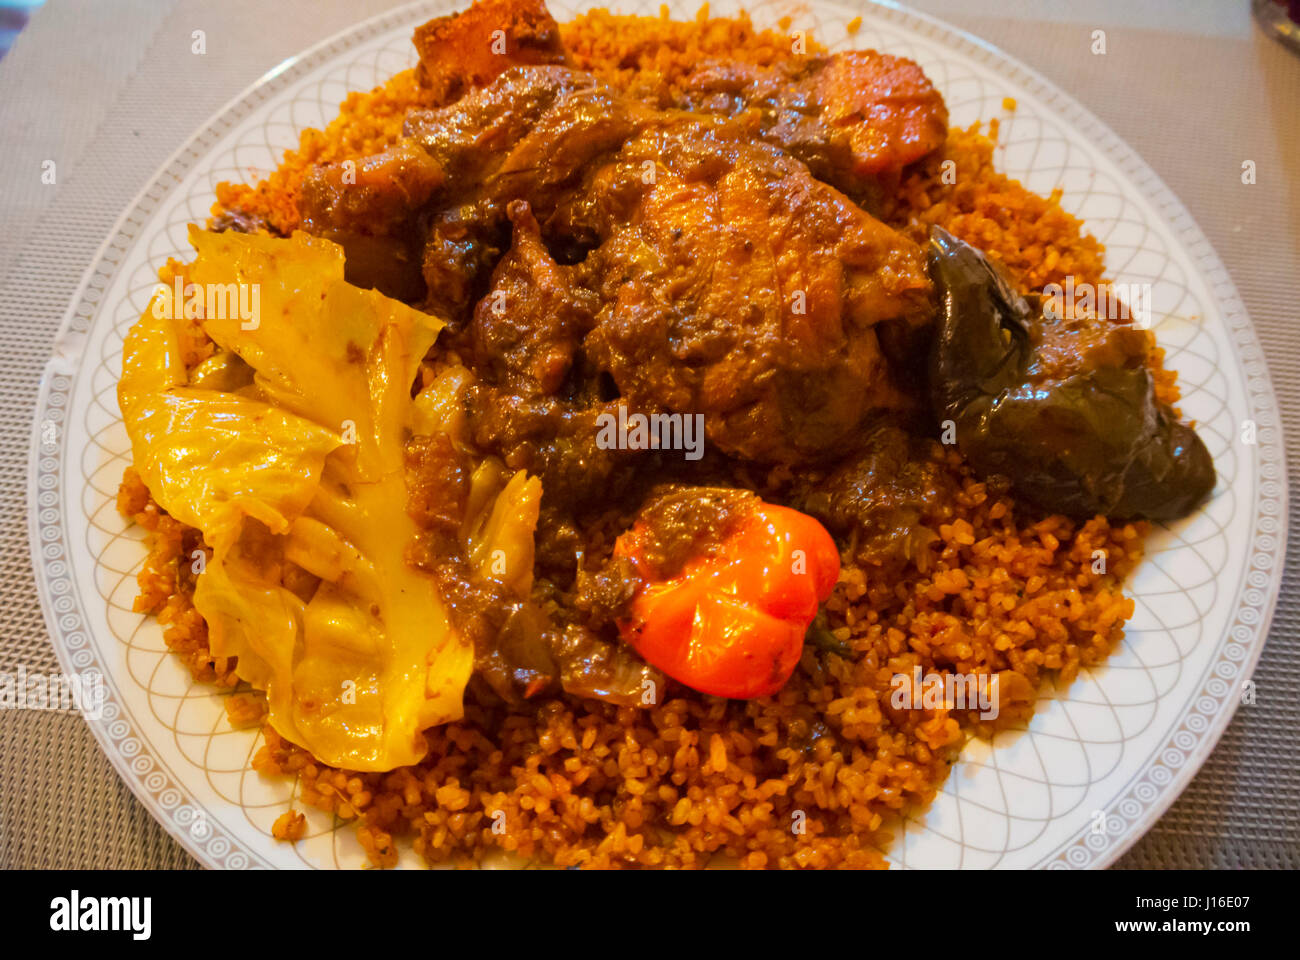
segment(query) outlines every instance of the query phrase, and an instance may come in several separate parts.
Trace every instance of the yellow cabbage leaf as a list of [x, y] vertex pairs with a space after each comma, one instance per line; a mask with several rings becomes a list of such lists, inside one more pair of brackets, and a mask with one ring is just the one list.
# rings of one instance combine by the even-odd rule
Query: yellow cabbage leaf
[[[521, 470], [512, 473], [499, 458], [483, 457], [473, 472], [460, 535], [471, 569], [478, 578], [495, 581], [519, 598], [527, 598], [532, 590], [535, 550], [535, 529], [539, 520], [542, 491], [541, 480]], [[458, 448], [467, 442], [463, 394], [473, 374], [460, 365], [448, 365], [414, 398], [413, 423], [417, 435], [447, 434]]]
[[[211, 233], [190, 227], [197, 257], [186, 273], [196, 292], [208, 292], [200, 324], [222, 352], [197, 383], [233, 384], [231, 355], [252, 369], [252, 383], [233, 393], [198, 386], [185, 375], [173, 317], [183, 309], [170, 291], [161, 291], [127, 338], [118, 397], [142, 477], [162, 508], [199, 529], [214, 552], [198, 581], [193, 602], [207, 622], [213, 654], [237, 657], [239, 676], [266, 692], [275, 730], [331, 765], [370, 772], [418, 762], [426, 751], [422, 729], [459, 718], [473, 659], [472, 647], [453, 629], [434, 582], [405, 562], [406, 550], [417, 530], [406, 511], [404, 448], [411, 429], [411, 384], [441, 325], [436, 319], [376, 293], [344, 283], [341, 247], [300, 233], [287, 240], [233, 233]], [[280, 582], [287, 561], [321, 578], [307, 600]], [[219, 306], [238, 302], [241, 287], [256, 309], [250, 317]]]
[[486, 458], [472, 475], [467, 513], [469, 519], [465, 535], [471, 567], [479, 577], [496, 581], [519, 597], [527, 598], [532, 590], [535, 550], [535, 529], [539, 519], [542, 484], [538, 477], [529, 477], [522, 469], [508, 476], [507, 467], [495, 458]]

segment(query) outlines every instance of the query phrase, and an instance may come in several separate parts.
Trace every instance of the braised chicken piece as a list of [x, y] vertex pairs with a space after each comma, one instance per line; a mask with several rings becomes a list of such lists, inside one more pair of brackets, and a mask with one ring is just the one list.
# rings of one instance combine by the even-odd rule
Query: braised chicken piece
[[866, 50], [803, 58], [768, 67], [736, 62], [714, 62], [701, 65], [687, 80], [682, 105], [694, 110], [733, 116], [755, 109], [760, 115], [760, 136], [807, 164], [813, 174], [860, 200], [905, 168], [941, 146], [946, 139], [948, 115], [943, 99], [917, 64], [907, 59]]
[[513, 66], [564, 63], [566, 58], [558, 25], [541, 0], [480, 0], [461, 13], [432, 20], [415, 29], [413, 42], [419, 55], [417, 78], [421, 84], [429, 89], [435, 102], [443, 104], [456, 100], [468, 90], [488, 84], [505, 71]]
[[730, 456], [763, 462], [794, 462], [840, 450], [869, 410], [901, 404], [881, 354], [875, 327], [886, 323], [921, 324], [927, 319], [929, 286], [919, 248], [866, 213], [839, 192], [812, 177], [805, 166], [774, 147], [745, 138], [728, 123], [673, 114], [628, 142], [613, 162], [594, 171], [572, 207], [560, 213], [606, 238], [592, 256], [605, 306], [585, 347], [594, 364], [611, 374], [623, 398], [642, 408], [703, 414], [709, 440]]

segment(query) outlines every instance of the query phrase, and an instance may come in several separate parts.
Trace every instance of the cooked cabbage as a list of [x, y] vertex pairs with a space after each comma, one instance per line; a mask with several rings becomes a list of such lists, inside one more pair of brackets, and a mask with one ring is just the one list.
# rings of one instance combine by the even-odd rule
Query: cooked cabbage
[[[219, 361], [220, 377], [202, 370], [199, 384], [245, 384], [234, 394], [193, 384], [181, 361], [172, 292], [161, 290], [126, 339], [118, 397], [141, 476], [159, 504], [178, 519], [201, 530], [213, 553], [197, 583], [194, 603], [207, 622], [212, 653], [238, 659], [238, 675], [267, 693], [272, 727], [330, 765], [373, 772], [418, 762], [427, 748], [421, 730], [462, 716], [462, 694], [473, 666], [473, 650], [453, 628], [434, 582], [404, 561], [416, 529], [406, 510], [404, 451], [413, 412], [410, 390], [422, 358], [436, 338], [441, 322], [397, 301], [343, 282], [343, 250], [329, 241], [298, 234], [289, 239], [189, 230], [197, 257], [186, 274], [197, 285], [257, 284], [259, 312], [253, 323], [238, 315], [202, 317], [198, 322], [224, 355], [236, 357], [252, 371], [252, 379], [228, 375], [232, 360]], [[321, 579], [307, 600], [281, 582], [289, 562]]]

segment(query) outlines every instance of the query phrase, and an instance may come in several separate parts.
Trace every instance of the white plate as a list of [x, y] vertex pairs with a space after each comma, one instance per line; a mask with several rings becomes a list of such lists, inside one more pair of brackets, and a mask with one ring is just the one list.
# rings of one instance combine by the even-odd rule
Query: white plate
[[[1227, 724], [1262, 648], [1279, 586], [1286, 533], [1286, 484], [1278, 412], [1254, 329], [1223, 266], [1180, 202], [1136, 155], [1077, 102], [1032, 71], [976, 39], [919, 14], [875, 3], [747, 3], [758, 25], [774, 26], [783, 15], [833, 48], [873, 47], [915, 59], [944, 93], [955, 125], [1001, 117], [998, 167], [1041, 194], [1063, 187], [1063, 203], [1107, 246], [1109, 273], [1116, 281], [1153, 284], [1156, 334], [1181, 378], [1185, 415], [1195, 419], [1220, 473], [1214, 497], [1198, 514], [1150, 538], [1147, 557], [1127, 587], [1138, 605], [1123, 644], [1103, 669], [1084, 672], [1069, 690], [1047, 693], [1027, 729], [967, 747], [934, 805], [908, 825], [888, 854], [905, 867], [1084, 867], [1108, 865], [1159, 817], [1202, 764]], [[228, 728], [219, 693], [191, 683], [186, 669], [165, 650], [157, 623], [130, 611], [144, 547], [115, 511], [114, 495], [130, 450], [114, 397], [124, 332], [140, 316], [166, 257], [190, 258], [185, 225], [205, 221], [218, 181], [256, 178], [273, 168], [304, 126], [324, 127], [349, 90], [368, 90], [415, 61], [409, 38], [413, 26], [453, 6], [437, 0], [374, 18], [282, 64], [221, 111], [175, 154], [120, 219], [81, 283], [42, 383], [31, 452], [30, 495], [32, 554], [47, 621], [64, 672], [104, 675], [106, 700], [87, 720], [121, 776], [156, 818], [204, 865], [227, 868], [359, 865], [364, 859], [350, 829], [309, 810], [309, 836], [294, 846], [272, 841], [269, 826], [291, 803], [296, 784], [248, 770], [260, 736]], [[656, 1], [614, 4], [622, 13], [658, 13]], [[556, 19], [567, 20], [587, 3], [551, 2]], [[696, 8], [672, 3], [675, 18], [690, 18]], [[864, 22], [851, 38], [845, 24], [859, 15]], [[1011, 114], [1000, 106], [1008, 95], [1019, 103]], [[735, 11], [725, 3], [712, 6], [716, 16]]]

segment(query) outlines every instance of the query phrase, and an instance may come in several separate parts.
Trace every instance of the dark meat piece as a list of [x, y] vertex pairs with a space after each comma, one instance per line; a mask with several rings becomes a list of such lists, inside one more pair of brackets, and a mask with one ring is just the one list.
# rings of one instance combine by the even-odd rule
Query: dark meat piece
[[861, 449], [825, 476], [814, 481], [800, 481], [790, 497], [793, 506], [819, 519], [837, 538], [849, 542], [857, 563], [894, 573], [910, 562], [926, 570], [928, 546], [939, 537], [934, 528], [937, 512], [951, 509], [952, 485], [932, 455], [933, 441], [915, 439], [898, 426], [882, 423], [865, 430], [860, 440]]
[[484, 194], [502, 206], [515, 199], [526, 199], [543, 220], [549, 219], [550, 212], [581, 189], [588, 170], [615, 152], [640, 129], [657, 119], [657, 113], [580, 74], [574, 74], [573, 89], [565, 91], [512, 148], [485, 187]]
[[411, 111], [403, 127], [409, 136], [449, 171], [456, 188], [454, 204], [431, 214], [421, 256], [421, 270], [429, 304], [451, 318], [454, 329], [467, 316], [474, 303], [484, 294], [486, 281], [509, 241], [504, 206], [486, 187], [509, 156], [509, 150], [523, 138], [557, 99], [574, 89], [575, 82], [588, 82], [566, 69], [509, 70], [487, 89], [475, 89], [453, 106], [433, 111]]
[[560, 665], [560, 680], [563, 690], [570, 695], [596, 699], [628, 706], [652, 706], [661, 701], [667, 680], [662, 672], [648, 664], [626, 645], [604, 639], [591, 630], [576, 624], [570, 624], [562, 631], [554, 648], [556, 659]]
[[514, 230], [514, 244], [495, 269], [490, 293], [477, 303], [471, 328], [473, 355], [482, 371], [490, 371], [497, 383], [522, 396], [540, 396], [556, 394], [570, 372], [579, 343], [591, 327], [600, 304], [595, 294], [573, 281], [574, 268], [557, 266], [542, 243], [539, 227], [527, 203], [518, 200], [507, 208]]
[[449, 108], [411, 117], [408, 130], [447, 170], [467, 172], [454, 180], [471, 186], [470, 199], [434, 218], [423, 257], [430, 304], [455, 315], [488, 291], [485, 274], [502, 246], [501, 226], [508, 203], [525, 199], [539, 215], [543, 230], [597, 250], [585, 266], [608, 305], [585, 345], [588, 358], [610, 374], [628, 402], [642, 409], [704, 414], [709, 438], [728, 454], [761, 461], [795, 460], [833, 450], [871, 408], [900, 402], [887, 377], [873, 327], [878, 324], [922, 325], [928, 318], [928, 285], [919, 250], [774, 147], [750, 141], [743, 129], [720, 121], [649, 109], [562, 67], [514, 69]]
[[402, 232], [412, 212], [425, 204], [446, 180], [446, 168], [419, 144], [403, 141], [382, 153], [347, 163], [332, 163], [313, 167], [304, 177], [299, 207], [303, 227], [316, 235], [331, 231], [383, 236]]
[[498, 453], [511, 469], [524, 469], [542, 480], [544, 494], [543, 509], [563, 508], [570, 510], [612, 498], [633, 479], [640, 453], [600, 447], [600, 415], [616, 413], [615, 403], [600, 404], [588, 399], [525, 398], [505, 390], [479, 384], [467, 391], [468, 418], [474, 443], [481, 449]]
[[[405, 139], [388, 151], [350, 164], [316, 166], [305, 177], [299, 207], [304, 229], [344, 245], [349, 280], [410, 302], [425, 302], [433, 311], [461, 323], [484, 292], [487, 279], [510, 239], [505, 209], [511, 199], [544, 195], [547, 186], [569, 177], [601, 147], [602, 132], [619, 118], [592, 77], [557, 66], [508, 70], [486, 89], [475, 89], [448, 108], [410, 111], [404, 126]], [[571, 96], [579, 100], [564, 115], [584, 122], [545, 126], [542, 121], [558, 102]], [[618, 134], [611, 141], [615, 147], [624, 135]]]
[[495, 205], [479, 202], [472, 202], [441, 211], [431, 218], [417, 267], [425, 292], [424, 309], [449, 319], [452, 331], [459, 331], [479, 298], [485, 294], [488, 278], [509, 242], [509, 233], [501, 222]]
[[611, 555], [602, 566], [592, 569], [582, 568], [576, 572], [574, 606], [587, 615], [592, 623], [613, 625], [626, 616], [629, 607], [636, 595], [644, 587], [644, 580], [637, 571], [635, 563], [628, 557]]
[[729, 124], [668, 113], [660, 121], [629, 141], [611, 164], [594, 170], [573, 204], [556, 217], [608, 238], [592, 256], [607, 305], [585, 345], [590, 359], [611, 374], [624, 397], [641, 408], [703, 414], [708, 439], [727, 454], [748, 460], [793, 462], [838, 451], [869, 410], [901, 403], [885, 369], [874, 326], [889, 321], [921, 325], [929, 320], [929, 286], [918, 247], [856, 206], [841, 193], [811, 177], [804, 166], [770, 145], [750, 141]]
[[935, 226], [931, 233], [930, 268], [941, 297], [941, 314], [931, 359], [931, 397], [935, 417], [955, 422], [958, 447], [981, 474], [1007, 476], [1021, 493], [1044, 509], [1086, 518], [1096, 514], [1170, 521], [1188, 514], [1213, 489], [1216, 473], [1207, 449], [1191, 427], [1178, 421], [1169, 406], [1158, 401], [1145, 358], [1151, 335], [1128, 325], [1090, 317], [1050, 320], [1043, 318], [977, 250]]
[[768, 67], [732, 62], [704, 63], [686, 80], [684, 102], [689, 108], [731, 116], [753, 109], [760, 113], [760, 136], [806, 163], [814, 175], [860, 199], [864, 189], [894, 178], [903, 168], [942, 146], [947, 134], [947, 111], [942, 98], [916, 63], [906, 59], [867, 50], [804, 58]]
[[721, 545], [736, 528], [737, 524], [760, 505], [756, 494], [746, 489], [665, 484], [653, 489], [639, 511], [637, 522], [641, 524], [640, 555], [647, 571], [653, 579], [666, 580], [677, 576], [690, 561], [705, 557], [716, 556]]
[[422, 300], [425, 287], [419, 270], [422, 235], [418, 228], [418, 213], [445, 181], [444, 169], [429, 154], [414, 143], [401, 142], [383, 153], [354, 161], [316, 166], [305, 175], [298, 207], [304, 230], [342, 244], [345, 252], [345, 278], [354, 285], [378, 289], [386, 295], [408, 301]]
[[580, 182], [584, 169], [603, 155], [616, 150], [644, 119], [641, 108], [626, 101], [587, 75], [556, 67], [534, 67], [509, 70], [488, 87], [472, 91], [454, 105], [443, 110], [412, 112], [406, 123], [407, 132], [447, 170], [456, 188], [456, 204], [432, 215], [423, 256], [423, 272], [430, 304], [458, 321], [486, 291], [486, 279], [508, 240], [506, 209], [513, 200], [527, 200], [535, 212], [545, 215]]
[[467, 559], [461, 529], [468, 498], [471, 469], [468, 459], [453, 447], [446, 434], [431, 438], [416, 438], [408, 448], [408, 509], [422, 531], [410, 551], [410, 562], [434, 577], [456, 628], [474, 645], [476, 673], [498, 697], [514, 705], [536, 696], [564, 691], [574, 695], [597, 698], [621, 705], [642, 705], [645, 690], [664, 690], [665, 678], [615, 639], [608, 639], [579, 622], [556, 623], [538, 598], [516, 596], [502, 584], [474, 573]]
[[417, 73], [418, 81], [429, 90], [436, 103], [449, 103], [471, 88], [488, 84], [503, 72], [513, 66], [563, 63], [566, 59], [558, 26], [541, 0], [477, 0], [470, 8], [458, 14], [434, 19], [416, 29], [412, 40], [420, 58]]
[[561, 67], [507, 69], [489, 85], [476, 88], [452, 105], [436, 109], [409, 111], [404, 124], [403, 133], [426, 151], [445, 171], [459, 193], [487, 182], [507, 162], [511, 150], [559, 100], [579, 90], [589, 90], [597, 85], [593, 77]]

